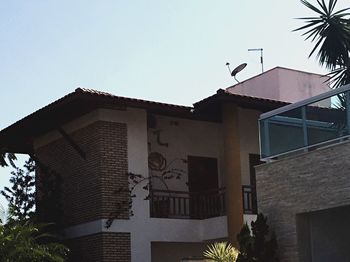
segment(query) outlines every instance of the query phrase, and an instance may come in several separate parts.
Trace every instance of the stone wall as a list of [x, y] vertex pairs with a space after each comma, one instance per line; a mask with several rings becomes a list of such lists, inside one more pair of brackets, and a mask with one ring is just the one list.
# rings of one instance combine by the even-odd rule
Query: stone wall
[[268, 216], [268, 220], [273, 229], [276, 233], [278, 242], [281, 261], [299, 261], [296, 218], [298, 214], [326, 209], [336, 207], [350, 205], [350, 142], [345, 143], [332, 146], [290, 157], [256, 167], [257, 181], [258, 210]]

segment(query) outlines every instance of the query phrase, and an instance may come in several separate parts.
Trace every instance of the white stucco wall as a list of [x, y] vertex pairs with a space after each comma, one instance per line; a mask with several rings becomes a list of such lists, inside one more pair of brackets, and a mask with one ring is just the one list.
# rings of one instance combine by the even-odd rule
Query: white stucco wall
[[329, 91], [329, 88], [325, 82], [326, 78], [321, 75], [280, 67], [277, 67], [263, 73], [242, 82], [227, 89], [231, 93], [275, 100], [287, 102], [295, 102]]
[[255, 221], [257, 219], [257, 215], [253, 214], [244, 214], [243, 217], [244, 224], [247, 224], [251, 230], [251, 222]]
[[[168, 164], [172, 162], [171, 166], [169, 166], [169, 169], [174, 168], [179, 169], [184, 171], [184, 175], [179, 180], [175, 179], [171, 179], [166, 182], [170, 190], [188, 191], [188, 187], [185, 182], [188, 182], [187, 163], [183, 162], [182, 159], [187, 160], [188, 156], [212, 157], [218, 159], [218, 171], [219, 187], [222, 186], [222, 167], [223, 152], [222, 127], [221, 123], [217, 123], [164, 116], [160, 115], [154, 115], [156, 125], [155, 128], [149, 128], [148, 133], [149, 152], [157, 152], [163, 155], [167, 161]], [[161, 189], [165, 189], [163, 184], [156, 180], [155, 179], [153, 186], [154, 188]], [[169, 144], [167, 146], [162, 146], [157, 141], [157, 131], [160, 131], [160, 142]], [[150, 170], [149, 172], [154, 172], [154, 174], [158, 174], [162, 173]]]

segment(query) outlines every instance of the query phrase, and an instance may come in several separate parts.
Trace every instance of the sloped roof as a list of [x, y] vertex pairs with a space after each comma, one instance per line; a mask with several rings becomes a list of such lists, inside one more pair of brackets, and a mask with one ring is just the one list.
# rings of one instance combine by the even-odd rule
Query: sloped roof
[[6, 128], [0, 131], [0, 147], [5, 147], [7, 150], [20, 153], [25, 153], [30, 152], [32, 145], [32, 140], [36, 137], [48, 131], [57, 129], [60, 126], [72, 120], [97, 108], [121, 108], [130, 107], [143, 108], [153, 112], [162, 112], [172, 115], [180, 114], [191, 115], [191, 107], [182, 106], [137, 99], [118, 96], [108, 93], [95, 90], [82, 88], [77, 88], [74, 92], [70, 93], [25, 117]]
[[73, 92], [68, 94], [29, 115], [0, 131], [0, 148], [6, 148], [9, 152], [28, 153], [32, 152], [32, 146], [34, 138], [56, 129], [64, 124], [92, 111], [98, 108], [121, 109], [128, 107], [141, 108], [146, 110], [150, 113], [161, 114], [172, 116], [195, 119], [209, 120], [216, 119], [220, 109], [219, 104], [222, 102], [232, 102], [244, 107], [255, 108], [261, 110], [262, 112], [274, 109], [287, 104], [283, 102], [253, 97], [232, 94], [222, 89], [218, 89], [217, 93], [196, 103], [192, 107], [163, 103], [119, 96], [108, 93], [90, 89], [82, 88], [78, 88]]
[[196, 110], [200, 110], [205, 107], [214, 103], [219, 102], [232, 102], [244, 107], [260, 109], [262, 111], [271, 110], [279, 107], [284, 106], [291, 103], [275, 100], [269, 99], [250, 96], [244, 95], [234, 94], [228, 91], [223, 89], [219, 89], [215, 94], [197, 102], [193, 105]]
[[173, 108], [179, 110], [187, 111], [191, 110], [191, 107], [179, 105], [164, 103], [152, 101], [133, 98], [118, 96], [114, 95], [110, 93], [96, 90], [92, 89], [82, 88], [77, 88], [74, 93], [77, 93], [90, 95], [114, 99], [116, 103], [117, 102], [126, 106], [142, 107], [142, 108], [153, 105], [153, 106], [157, 106], [165, 108]]

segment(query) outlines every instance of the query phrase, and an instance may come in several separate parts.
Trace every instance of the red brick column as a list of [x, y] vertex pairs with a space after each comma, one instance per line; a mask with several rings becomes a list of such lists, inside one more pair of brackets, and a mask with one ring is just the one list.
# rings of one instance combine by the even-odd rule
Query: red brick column
[[71, 239], [67, 242], [72, 251], [71, 252], [69, 262], [78, 262], [82, 261], [87, 262], [97, 262], [101, 261], [106, 262], [131, 262], [130, 237], [130, 233], [99, 233], [97, 234], [91, 235], [73, 239]]
[[[61, 203], [63, 210], [63, 219], [64, 228], [96, 220], [109, 218], [113, 212], [119, 219], [129, 219], [128, 205], [129, 201], [127, 170], [128, 172], [127, 149], [127, 125], [122, 123], [98, 121], [68, 134], [86, 154], [85, 160], [79, 154], [63, 137], [57, 139], [37, 149], [35, 153], [37, 158], [45, 165], [60, 175], [62, 179], [62, 185]], [[130, 233], [100, 233], [69, 240], [68, 242], [72, 250], [72, 261], [130, 261]], [[40, 209], [40, 196], [37, 201], [39, 212], [46, 212]], [[44, 171], [39, 171], [36, 176], [45, 176]]]

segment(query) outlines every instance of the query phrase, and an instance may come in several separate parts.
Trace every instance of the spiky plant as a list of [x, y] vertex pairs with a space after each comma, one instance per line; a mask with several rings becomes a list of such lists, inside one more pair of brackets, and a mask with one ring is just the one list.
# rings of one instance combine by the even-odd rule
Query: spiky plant
[[239, 251], [235, 248], [229, 243], [225, 242], [218, 242], [210, 245], [209, 245], [207, 250], [203, 253], [205, 257], [216, 262], [234, 262], [236, 261], [239, 254]]
[[316, 6], [305, 0], [301, 0], [301, 3], [316, 13], [317, 16], [300, 18], [307, 24], [293, 31], [304, 30], [303, 36], [307, 36], [305, 40], [310, 40], [316, 44], [308, 56], [310, 57], [317, 51], [316, 56], [320, 64], [330, 70], [331, 81], [334, 88], [350, 83], [350, 20], [349, 18], [350, 14], [348, 11], [350, 8], [346, 8], [338, 11], [334, 11], [338, 0], [329, 0], [327, 5], [325, 0], [317, 0], [319, 7]]

